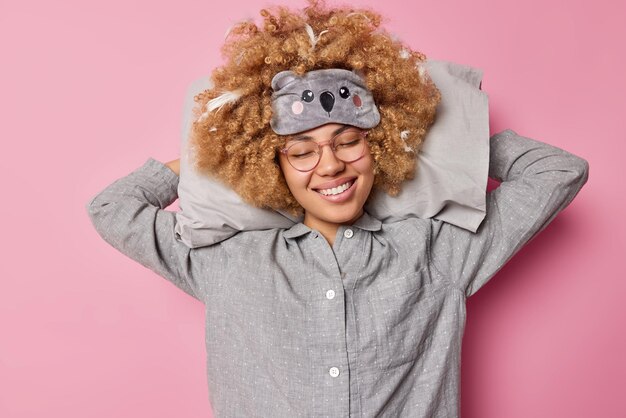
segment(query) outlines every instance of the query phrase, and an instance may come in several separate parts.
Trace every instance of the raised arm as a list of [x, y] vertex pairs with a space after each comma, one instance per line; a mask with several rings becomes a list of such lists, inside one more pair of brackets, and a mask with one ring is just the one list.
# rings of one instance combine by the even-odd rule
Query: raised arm
[[175, 223], [175, 213], [163, 210], [177, 199], [177, 190], [179, 178], [175, 171], [177, 160], [164, 164], [149, 157], [143, 166], [108, 186], [87, 203], [87, 210], [91, 221], [102, 238], [119, 251], [170, 281], [183, 290], [198, 299], [203, 300], [203, 287], [192, 274], [192, 250], [177, 239], [174, 229]]
[[443, 222], [434, 220], [432, 224], [431, 257], [440, 273], [464, 291], [467, 296], [472, 295], [490, 279], [517, 251], [550, 223], [554, 217], [570, 203], [588, 179], [588, 163], [583, 159], [556, 147], [518, 135], [510, 129], [491, 137], [489, 176], [502, 182], [499, 187], [487, 195], [487, 215], [475, 234]]

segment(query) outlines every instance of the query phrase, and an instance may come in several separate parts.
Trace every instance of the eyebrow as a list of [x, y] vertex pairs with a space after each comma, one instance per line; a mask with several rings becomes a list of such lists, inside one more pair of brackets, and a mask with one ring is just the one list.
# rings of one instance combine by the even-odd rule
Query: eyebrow
[[[306, 135], [299, 135], [289, 139], [287, 142], [294, 141], [309, 140], [313, 140], [314, 138], [310, 136]], [[352, 128], [353, 127], [349, 125], [345, 125], [335, 130], [332, 134], [333, 137], [339, 134], [348, 129]]]

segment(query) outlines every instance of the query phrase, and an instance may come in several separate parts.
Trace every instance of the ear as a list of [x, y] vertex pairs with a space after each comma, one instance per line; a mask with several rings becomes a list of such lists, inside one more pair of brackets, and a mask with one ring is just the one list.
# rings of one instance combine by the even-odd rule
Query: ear
[[272, 80], [271, 86], [274, 92], [275, 92], [283, 88], [288, 84], [298, 79], [298, 75], [292, 71], [281, 71], [274, 76]]

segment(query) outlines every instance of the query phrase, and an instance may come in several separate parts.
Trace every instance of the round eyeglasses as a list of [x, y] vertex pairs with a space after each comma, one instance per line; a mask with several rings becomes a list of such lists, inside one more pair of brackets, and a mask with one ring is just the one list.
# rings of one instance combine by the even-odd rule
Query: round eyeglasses
[[353, 162], [363, 157], [366, 149], [366, 143], [365, 138], [369, 132], [355, 129], [348, 129], [338, 134], [329, 140], [320, 143], [307, 139], [298, 140], [289, 146], [279, 151], [286, 156], [289, 163], [294, 169], [303, 172], [310, 171], [317, 167], [320, 161], [322, 152], [322, 147], [329, 144], [336, 158], [347, 163]]

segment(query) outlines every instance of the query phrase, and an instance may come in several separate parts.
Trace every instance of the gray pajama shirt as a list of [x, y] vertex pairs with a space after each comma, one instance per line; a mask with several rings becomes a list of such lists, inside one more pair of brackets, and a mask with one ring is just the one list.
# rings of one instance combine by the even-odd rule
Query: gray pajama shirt
[[205, 304], [207, 368], [210, 400], [215, 417], [459, 417], [461, 343], [464, 330], [466, 298], [483, 286], [517, 251], [567, 206], [588, 179], [588, 162], [558, 148], [520, 136], [509, 130], [491, 137], [490, 176], [503, 182], [487, 196], [487, 215], [476, 234], [434, 219], [410, 219], [387, 225], [365, 214], [353, 225], [340, 227], [332, 249], [319, 233], [300, 223], [289, 229], [244, 232], [213, 246], [190, 249], [175, 236], [175, 212], [163, 210], [177, 198], [178, 176], [161, 163], [151, 158], [141, 167], [107, 187], [87, 204], [90, 218], [101, 237], [118, 250], [147, 267]]

